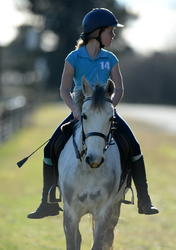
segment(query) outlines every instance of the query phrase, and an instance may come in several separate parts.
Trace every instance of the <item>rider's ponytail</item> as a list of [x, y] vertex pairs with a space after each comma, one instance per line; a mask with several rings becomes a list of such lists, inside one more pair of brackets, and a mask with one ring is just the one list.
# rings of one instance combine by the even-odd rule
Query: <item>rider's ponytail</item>
[[88, 42], [92, 39], [97, 39], [97, 38], [99, 34], [100, 29], [96, 29], [96, 30], [90, 33], [81, 33], [80, 38], [78, 39], [75, 47], [77, 48], [75, 49], [78, 49], [83, 46], [87, 45]]

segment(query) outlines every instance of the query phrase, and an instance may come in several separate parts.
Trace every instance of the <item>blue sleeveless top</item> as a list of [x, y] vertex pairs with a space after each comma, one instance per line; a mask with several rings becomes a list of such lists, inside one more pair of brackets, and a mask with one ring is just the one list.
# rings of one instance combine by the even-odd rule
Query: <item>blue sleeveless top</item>
[[82, 83], [82, 78], [83, 76], [87, 79], [91, 86], [93, 86], [97, 84], [104, 85], [107, 83], [109, 76], [110, 78], [111, 71], [115, 64], [117, 64], [119, 61], [115, 55], [111, 52], [104, 49], [101, 49], [99, 53], [95, 59], [91, 58], [85, 46], [83, 46], [78, 49], [75, 50], [68, 54], [68, 55], [65, 60], [67, 62], [71, 64], [74, 69], [74, 75], [73, 79], [74, 83], [74, 91], [79, 90], [81, 89]]

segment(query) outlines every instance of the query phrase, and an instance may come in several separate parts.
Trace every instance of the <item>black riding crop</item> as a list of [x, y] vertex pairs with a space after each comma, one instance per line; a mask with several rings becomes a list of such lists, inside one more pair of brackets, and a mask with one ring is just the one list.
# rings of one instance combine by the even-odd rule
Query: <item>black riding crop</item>
[[35, 153], [49, 141], [51, 139], [49, 139], [46, 141], [34, 151], [29, 155], [23, 159], [18, 162], [17, 161], [17, 165], [20, 169], [26, 161]]

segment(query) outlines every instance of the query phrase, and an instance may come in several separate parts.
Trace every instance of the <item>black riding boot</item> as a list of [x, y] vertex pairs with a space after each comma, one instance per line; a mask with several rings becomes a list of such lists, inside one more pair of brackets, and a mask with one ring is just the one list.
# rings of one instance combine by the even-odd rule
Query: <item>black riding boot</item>
[[[57, 167], [57, 161], [60, 154], [66, 143], [70, 137], [72, 133], [73, 129], [73, 127], [76, 121], [73, 120], [63, 125], [61, 129], [62, 133], [56, 139], [53, 143], [56, 144], [55, 148], [52, 144], [51, 148], [52, 156], [56, 156], [52, 158], [52, 162], [54, 163], [54, 166], [49, 166], [45, 164], [44, 163], [43, 170], [43, 190], [41, 203], [36, 211], [29, 214], [27, 217], [31, 219], [37, 219], [49, 216], [59, 215], [59, 211], [63, 211], [59, 206], [57, 202], [55, 203], [48, 203], [48, 193], [50, 190], [52, 186], [56, 184], [58, 178], [58, 174], [55, 168], [56, 165]], [[51, 202], [56, 201], [55, 194], [55, 189], [51, 189], [53, 190], [50, 193], [50, 198]]]
[[159, 213], [159, 210], [155, 207], [152, 205], [150, 197], [148, 193], [148, 188], [146, 176], [145, 167], [143, 157], [140, 158], [140, 159], [132, 163], [132, 177], [137, 191], [138, 203], [138, 212], [141, 214], [146, 214], [150, 215], [151, 214], [155, 214]]
[[[39, 219], [44, 217], [58, 215], [61, 209], [58, 204], [59, 203], [48, 203], [48, 195], [50, 190], [54, 183], [56, 183], [56, 176], [54, 171], [55, 171], [53, 166], [49, 166], [45, 164], [43, 166], [43, 187], [42, 198], [41, 203], [35, 212], [30, 213], [27, 217], [31, 219]], [[50, 200], [53, 201], [55, 200], [55, 193], [53, 190], [50, 194]]]

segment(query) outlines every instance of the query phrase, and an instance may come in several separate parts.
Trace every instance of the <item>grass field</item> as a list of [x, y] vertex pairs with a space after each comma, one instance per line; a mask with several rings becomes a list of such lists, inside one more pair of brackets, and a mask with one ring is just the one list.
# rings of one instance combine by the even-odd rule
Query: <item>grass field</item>
[[[65, 250], [65, 240], [62, 225], [62, 215], [55, 217], [47, 218], [39, 220], [30, 220], [26, 218], [27, 214], [32, 211], [38, 206], [40, 198], [42, 177], [42, 150], [38, 152], [30, 159], [29, 159], [21, 170], [16, 166], [16, 162], [30, 153], [48, 139], [59, 122], [68, 114], [68, 110], [64, 109], [62, 105], [54, 104], [49, 104], [38, 109], [33, 115], [29, 126], [12, 137], [11, 140], [0, 146], [0, 250]], [[131, 121], [129, 121], [142, 147], [146, 162], [150, 191], [154, 204], [160, 208], [160, 214], [152, 216], [138, 215], [136, 206], [123, 205], [119, 223], [115, 233], [115, 240], [114, 249], [125, 250], [174, 250], [176, 245], [176, 221], [175, 210], [176, 202], [175, 187], [176, 165], [176, 137], [165, 134], [151, 127]], [[91, 248], [92, 241], [91, 226], [91, 218], [86, 215], [81, 224], [81, 230], [83, 234], [83, 250], [87, 250]]]

